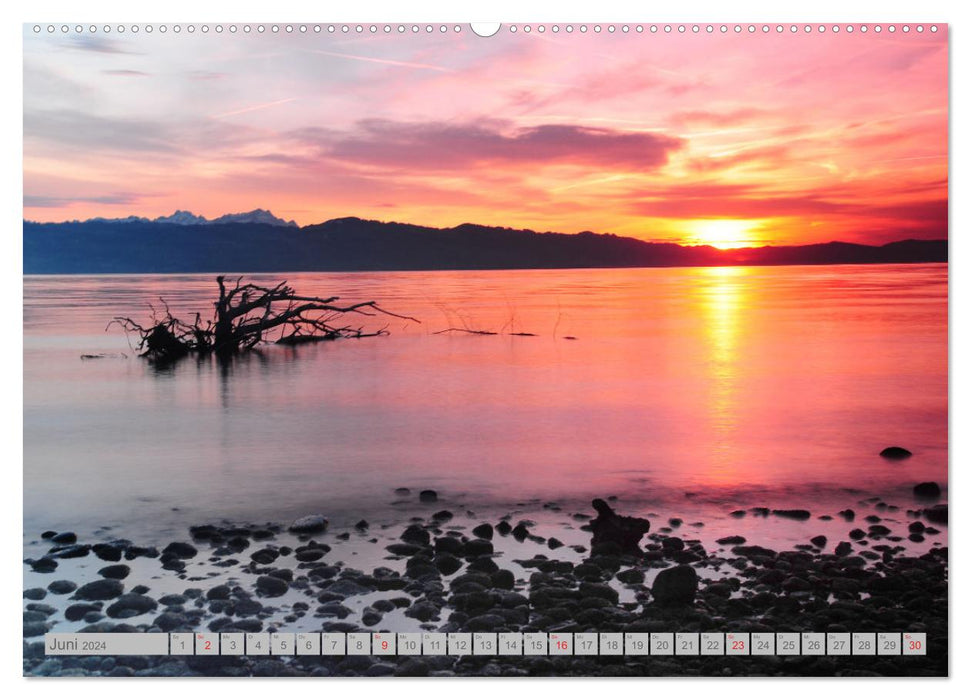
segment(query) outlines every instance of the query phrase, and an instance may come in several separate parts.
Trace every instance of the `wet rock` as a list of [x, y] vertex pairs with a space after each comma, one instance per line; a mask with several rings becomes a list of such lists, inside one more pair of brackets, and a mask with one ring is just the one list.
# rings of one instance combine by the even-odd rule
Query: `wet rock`
[[23, 629], [22, 636], [25, 638], [35, 637], [44, 635], [48, 630], [48, 623], [44, 622], [25, 622], [23, 625]]
[[790, 592], [794, 592], [807, 591], [811, 590], [811, 586], [808, 581], [798, 577], [793, 576], [785, 579], [782, 583], [783, 590]]
[[46, 590], [42, 588], [32, 588], [24, 590], [23, 595], [24, 598], [30, 600], [41, 600], [45, 598], [47, 594]]
[[355, 524], [355, 528], [359, 530], [367, 530], [370, 526], [367, 520], [362, 519]]
[[747, 511], [743, 510], [733, 510], [729, 515], [734, 518], [741, 518], [745, 516]]
[[474, 539], [466, 543], [464, 549], [465, 556], [470, 557], [476, 557], [493, 553], [494, 549], [492, 542], [488, 540], [480, 539]]
[[494, 534], [494, 530], [492, 524], [484, 523], [473, 528], [472, 532], [477, 538], [487, 540], [492, 540]]
[[828, 541], [827, 537], [823, 535], [819, 535], [810, 539], [810, 542], [815, 546], [821, 549], [825, 547]]
[[433, 561], [435, 566], [441, 574], [447, 576], [457, 572], [462, 566], [464, 562], [452, 554], [447, 553], [443, 553], [436, 556]]
[[618, 572], [615, 577], [624, 584], [639, 584], [644, 582], [645, 578], [643, 571], [636, 569], [629, 569]]
[[88, 603], [79, 603], [77, 604], [72, 604], [65, 609], [64, 614], [66, 620], [74, 622], [82, 620], [90, 613], [100, 611], [100, 606]]
[[52, 573], [58, 566], [58, 562], [49, 557], [44, 557], [30, 562], [31, 569], [38, 573]]
[[314, 547], [312, 548], [299, 548], [296, 550], [294, 555], [296, 560], [300, 562], [312, 562], [320, 560], [325, 556], [325, 552], [321, 549]]
[[400, 537], [403, 542], [427, 547], [430, 543], [430, 536], [428, 532], [418, 525], [414, 524], [407, 527]]
[[551, 537], [547, 542], [548, 549], [556, 549], [564, 546], [564, 543], [555, 537]]
[[279, 557], [279, 553], [275, 550], [270, 548], [265, 548], [252, 552], [250, 556], [252, 560], [259, 564], [267, 565], [273, 562]]
[[834, 553], [838, 556], [842, 557], [847, 555], [852, 552], [852, 546], [849, 542], [841, 541], [835, 548]]
[[[512, 526], [507, 521], [503, 520], [498, 523], [495, 527], [496, 532], [498, 532], [501, 536], [505, 536], [509, 535], [512, 530]], [[474, 530], [472, 534], [475, 534]], [[483, 539], [489, 539], [488, 537]]]
[[274, 576], [263, 575], [258, 577], [256, 583], [256, 589], [259, 594], [265, 597], [278, 597], [283, 595], [288, 590], [289, 586], [285, 580]]
[[948, 504], [944, 504], [939, 504], [923, 510], [924, 517], [929, 521], [936, 524], [948, 524]]
[[742, 536], [738, 535], [734, 535], [721, 538], [716, 540], [717, 543], [723, 545], [734, 545], [743, 544], [746, 542], [746, 538]]
[[802, 509], [773, 509], [771, 513], [779, 517], [798, 520], [808, 520], [811, 516], [810, 511]]
[[671, 607], [689, 605], [693, 603], [695, 595], [698, 589], [698, 577], [696, 572], [692, 567], [685, 565], [681, 565], [661, 570], [655, 579], [651, 592], [657, 604], [663, 607]]
[[230, 598], [231, 593], [231, 589], [228, 585], [222, 584], [224, 585], [218, 585], [214, 587], [206, 592], [206, 600], [226, 600]]
[[96, 557], [104, 561], [116, 562], [120, 561], [123, 553], [122, 547], [109, 543], [99, 543], [92, 545], [91, 550]]
[[839, 511], [838, 515], [842, 517], [845, 521], [853, 521], [855, 518], [855, 511], [851, 509], [845, 509], [840, 511]]
[[849, 537], [854, 540], [860, 540], [866, 537], [866, 532], [861, 529], [857, 528], [850, 531]]
[[59, 559], [79, 558], [87, 556], [91, 550], [90, 545], [83, 545], [76, 544], [72, 545], [66, 545], [55, 547], [50, 550], [49, 555], [53, 556]]
[[668, 552], [679, 552], [685, 549], [685, 543], [680, 537], [666, 537], [662, 542], [662, 549]]
[[926, 529], [925, 525], [919, 521], [914, 521], [909, 524], [908, 527], [909, 532], [914, 533], [923, 533]]
[[157, 601], [147, 596], [130, 593], [122, 595], [107, 608], [106, 612], [109, 617], [116, 618], [125, 618], [132, 617], [152, 611], [157, 608]]
[[500, 570], [498, 565], [490, 556], [482, 556], [471, 561], [467, 568], [470, 571], [485, 573], [490, 575]]
[[409, 488], [403, 487], [399, 487], [394, 490], [395, 495], [401, 496], [405, 496], [410, 495], [411, 492]]
[[97, 572], [106, 579], [116, 579], [121, 580], [127, 578], [130, 573], [130, 567], [124, 564], [117, 564], [104, 567]]
[[373, 626], [378, 624], [383, 620], [383, 615], [378, 611], [370, 607], [366, 607], [362, 613], [362, 623], [366, 626]]
[[153, 625], [157, 627], [164, 632], [169, 632], [181, 628], [185, 628], [189, 627], [189, 622], [185, 615], [180, 613], [168, 612], [164, 612], [153, 620]]
[[174, 559], [189, 559], [194, 557], [198, 554], [198, 550], [192, 544], [181, 542], [172, 542], [163, 549], [162, 554], [163, 556]]
[[912, 456], [912, 452], [904, 448], [897, 446], [890, 446], [883, 449], [879, 454], [882, 458], [890, 460], [900, 460], [908, 458]]
[[405, 612], [405, 616], [416, 619], [422, 622], [427, 622], [438, 619], [440, 614], [439, 608], [427, 600], [419, 600], [408, 608]]
[[50, 540], [56, 544], [60, 544], [65, 545], [77, 543], [77, 535], [73, 532], [61, 532], [50, 537]]
[[492, 573], [491, 576], [492, 585], [496, 588], [507, 590], [512, 590], [515, 586], [515, 577], [512, 571], [505, 569], [501, 569]]
[[925, 498], [930, 499], [939, 498], [942, 492], [940, 486], [934, 482], [921, 482], [914, 486], [913, 491], [914, 495], [919, 498]]
[[124, 585], [119, 581], [115, 579], [100, 579], [85, 584], [75, 591], [73, 599], [94, 601], [103, 600], [108, 600], [116, 598], [122, 594], [124, 590]]
[[454, 518], [454, 514], [450, 511], [446, 510], [442, 510], [437, 512], [432, 515], [432, 519], [438, 522], [446, 522]]
[[435, 551], [439, 553], [446, 553], [454, 555], [461, 555], [464, 549], [464, 545], [458, 538], [450, 536], [445, 536], [436, 538], [434, 545]]
[[419, 499], [421, 502], [428, 503], [437, 502], [438, 498], [438, 494], [435, 490], [428, 489], [422, 490], [419, 494]]
[[327, 518], [320, 514], [314, 514], [299, 518], [293, 521], [289, 527], [289, 531], [298, 534], [310, 534], [322, 532], [327, 529], [328, 523]]
[[643, 536], [650, 531], [650, 523], [647, 519], [624, 516], [619, 516], [603, 499], [595, 499], [592, 504], [598, 516], [589, 522], [592, 534], [591, 548], [594, 553], [612, 546], [618, 548], [623, 552], [638, 554], [642, 553], [639, 544]]
[[130, 545], [125, 548], [124, 556], [126, 560], [133, 560], [140, 557], [151, 558], [155, 558], [159, 557], [159, 551], [154, 547], [143, 547]]

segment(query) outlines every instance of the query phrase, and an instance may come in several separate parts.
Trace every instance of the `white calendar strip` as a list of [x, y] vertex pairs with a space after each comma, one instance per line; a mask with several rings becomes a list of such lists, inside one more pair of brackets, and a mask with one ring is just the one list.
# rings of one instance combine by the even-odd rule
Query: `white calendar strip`
[[411, 633], [346, 633], [269, 633], [51, 633], [44, 636], [46, 655], [163, 655], [332, 656], [396, 656], [443, 655], [466, 656], [784, 656], [873, 656], [926, 655], [926, 634], [909, 632], [800, 633], [792, 632], [767, 633], [761, 632], [543, 633], [536, 632], [468, 633], [415, 632]]

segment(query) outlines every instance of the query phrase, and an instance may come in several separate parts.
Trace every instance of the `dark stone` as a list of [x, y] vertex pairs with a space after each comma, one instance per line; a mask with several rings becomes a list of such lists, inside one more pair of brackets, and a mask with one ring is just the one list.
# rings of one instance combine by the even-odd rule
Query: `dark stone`
[[866, 532], [861, 529], [857, 528], [849, 532], [849, 537], [854, 540], [858, 540], [862, 539], [866, 536]]
[[940, 486], [934, 482], [921, 482], [914, 486], [913, 492], [916, 497], [921, 498], [935, 499], [940, 497], [942, 492]]
[[436, 552], [441, 553], [446, 553], [456, 555], [461, 555], [463, 551], [464, 547], [463, 543], [457, 538], [449, 536], [445, 536], [436, 539], [434, 547]]
[[49, 540], [57, 534], [56, 531], [48, 530], [46, 531], [45, 531], [41, 534], [41, 538], [45, 540]]
[[322, 532], [327, 529], [328, 523], [327, 518], [320, 514], [315, 514], [299, 518], [292, 522], [289, 528], [290, 532], [301, 534], [310, 534]]
[[181, 542], [172, 542], [163, 549], [162, 555], [175, 559], [189, 559], [194, 557], [198, 554], [198, 550], [192, 544]]
[[852, 552], [852, 545], [848, 542], [842, 541], [838, 543], [834, 551], [837, 556], [845, 556]]
[[218, 585], [207, 591], [206, 596], [206, 600], [224, 600], [229, 599], [231, 592], [229, 585]]
[[30, 600], [41, 600], [45, 598], [47, 594], [46, 590], [42, 588], [32, 588], [24, 590], [23, 595], [24, 598]]
[[267, 597], [277, 597], [283, 595], [289, 588], [288, 582], [278, 577], [262, 575], [257, 578], [256, 585], [257, 592], [261, 595]]
[[[479, 539], [490, 540], [493, 538], [494, 531], [493, 526], [487, 523], [483, 523], [473, 528], [472, 533], [474, 535]], [[507, 527], [508, 523], [506, 523]]]
[[445, 522], [453, 519], [454, 515], [451, 511], [446, 510], [442, 510], [437, 512], [432, 515], [433, 520], [441, 522]]
[[107, 608], [106, 612], [109, 617], [116, 618], [124, 618], [131, 617], [149, 612], [157, 608], [157, 602], [148, 596], [129, 593], [121, 596]]
[[651, 590], [653, 597], [657, 604], [663, 607], [672, 607], [692, 604], [698, 588], [698, 577], [696, 572], [692, 567], [685, 565], [681, 565], [665, 569], [658, 573]]
[[405, 496], [410, 495], [411, 492], [409, 488], [404, 487], [400, 487], [395, 489], [394, 494], [401, 496]]
[[60, 532], [51, 537], [50, 540], [55, 543], [65, 545], [77, 543], [77, 535], [72, 532]]
[[892, 446], [884, 448], [879, 454], [882, 457], [889, 460], [900, 460], [908, 458], [912, 456], [912, 452], [904, 448], [897, 446]]
[[270, 548], [263, 548], [250, 554], [251, 559], [257, 563], [266, 565], [271, 563], [279, 557], [279, 553], [275, 550]]
[[730, 536], [721, 538], [716, 540], [717, 544], [728, 545], [734, 545], [743, 544], [746, 542], [746, 538], [739, 535]]
[[428, 532], [418, 525], [412, 524], [406, 528], [400, 537], [401, 540], [407, 543], [424, 546], [430, 545], [430, 536]]
[[126, 578], [130, 573], [130, 567], [124, 564], [117, 564], [104, 567], [97, 572], [106, 579], [116, 579], [121, 580]]
[[924, 517], [930, 522], [938, 524], [948, 524], [948, 504], [944, 504], [939, 504], [923, 510]]
[[853, 521], [855, 518], [855, 512], [851, 509], [844, 509], [846, 510], [839, 511], [838, 515], [842, 517], [847, 521]]
[[42, 558], [35, 560], [30, 563], [32, 570], [39, 573], [50, 573], [57, 569], [58, 563], [53, 559], [49, 557], [42, 557]]
[[505, 569], [501, 569], [491, 574], [491, 580], [494, 587], [506, 590], [512, 590], [515, 585], [515, 577], [512, 571]]
[[639, 584], [644, 582], [645, 578], [643, 571], [636, 569], [630, 569], [621, 571], [616, 574], [616, 578], [623, 583], [630, 584]]
[[810, 542], [815, 546], [819, 548], [824, 548], [828, 541], [827, 537], [823, 535], [819, 535], [810, 539]]
[[142, 547], [131, 545], [125, 548], [125, 553], [124, 555], [126, 560], [132, 560], [139, 557], [156, 558], [160, 555], [158, 551], [155, 547]]
[[618, 547], [622, 552], [637, 554], [642, 553], [639, 544], [642, 538], [650, 529], [650, 522], [645, 519], [617, 515], [611, 507], [603, 499], [595, 499], [592, 504], [598, 515], [589, 522], [592, 534], [591, 549], [595, 554], [606, 546]]
[[427, 503], [436, 502], [438, 499], [438, 495], [436, 491], [431, 489], [422, 490], [419, 494], [419, 501]]
[[300, 562], [312, 562], [320, 560], [325, 556], [325, 552], [323, 550], [316, 548], [307, 548], [305, 549], [298, 549], [295, 553], [295, 559]]
[[[506, 536], [512, 531], [512, 527], [508, 521], [503, 520], [496, 525], [495, 529], [501, 536]], [[476, 534], [474, 530], [473, 529], [473, 534]], [[488, 537], [483, 539], [489, 539]]]
[[438, 571], [447, 576], [456, 572], [461, 568], [463, 564], [461, 560], [455, 556], [449, 553], [441, 553], [435, 557], [434, 564]]
[[181, 628], [190, 626], [187, 619], [182, 613], [164, 612], [153, 620], [153, 625], [158, 627], [164, 632], [169, 632]]
[[480, 539], [474, 539], [466, 543], [464, 549], [465, 556], [474, 557], [493, 553], [494, 549], [492, 542], [488, 540]]
[[57, 595], [64, 595], [72, 592], [76, 590], [77, 586], [73, 581], [65, 580], [55, 580], [48, 585], [47, 590], [51, 593]]
[[801, 509], [772, 509], [772, 514], [780, 517], [798, 520], [807, 520], [811, 517], [811, 513], [807, 510]]
[[367, 520], [362, 519], [355, 524], [355, 528], [359, 530], [366, 530], [369, 528], [369, 524]]
[[80, 587], [75, 593], [73, 599], [94, 601], [101, 600], [107, 600], [116, 598], [122, 594], [124, 590], [124, 586], [120, 581], [113, 579], [102, 579], [87, 583]]
[[49, 555], [53, 556], [60, 559], [77, 558], [86, 557], [90, 552], [92, 548], [88, 545], [81, 545], [76, 544], [68, 545], [58, 546], [50, 550]]
[[552, 536], [547, 542], [547, 546], [551, 549], [556, 549], [564, 546], [563, 542]]
[[74, 622], [82, 620], [87, 614], [100, 611], [100, 606], [87, 603], [77, 603], [79, 604], [74, 604], [65, 609], [64, 615], [66, 620]]
[[107, 543], [100, 543], [93, 545], [91, 549], [96, 557], [104, 561], [117, 562], [121, 560], [122, 554], [122, 548], [116, 545]]

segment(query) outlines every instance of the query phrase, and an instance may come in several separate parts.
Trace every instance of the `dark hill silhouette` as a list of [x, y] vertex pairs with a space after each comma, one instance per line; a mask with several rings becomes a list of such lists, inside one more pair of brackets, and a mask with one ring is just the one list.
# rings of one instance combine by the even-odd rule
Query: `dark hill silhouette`
[[707, 246], [684, 246], [588, 232], [576, 234], [548, 233], [467, 224], [445, 229], [350, 218], [342, 218], [299, 228], [253, 223], [213, 223], [189, 226], [143, 220], [48, 223], [23, 222], [24, 274], [142, 273], [340, 271], [621, 267], [947, 262], [947, 240], [906, 240], [878, 246], [834, 242], [821, 244], [722, 250]]

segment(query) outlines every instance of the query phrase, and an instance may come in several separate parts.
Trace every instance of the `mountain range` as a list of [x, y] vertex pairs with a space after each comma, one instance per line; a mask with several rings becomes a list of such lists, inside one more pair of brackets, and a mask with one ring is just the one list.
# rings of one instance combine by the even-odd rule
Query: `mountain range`
[[450, 228], [438, 228], [349, 217], [301, 227], [259, 209], [247, 213], [228, 215], [211, 220], [182, 211], [152, 220], [141, 217], [48, 223], [23, 222], [24, 274], [41, 274], [260, 272], [579, 268], [750, 265], [786, 265], [947, 262], [948, 240], [904, 240], [877, 246], [838, 242], [796, 246], [771, 246], [722, 250], [709, 246], [686, 246], [590, 232], [567, 234], [465, 224]]

